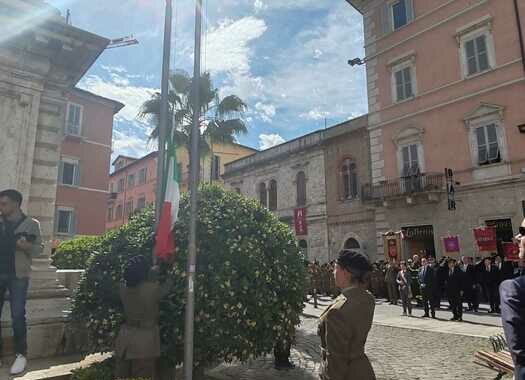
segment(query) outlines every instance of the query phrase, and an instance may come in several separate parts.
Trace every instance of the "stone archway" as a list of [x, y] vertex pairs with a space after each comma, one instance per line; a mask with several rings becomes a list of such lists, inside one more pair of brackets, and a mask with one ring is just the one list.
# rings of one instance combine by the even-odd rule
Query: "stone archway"
[[340, 244], [340, 250], [347, 249], [349, 249], [366, 255], [365, 248], [362, 240], [357, 234], [353, 233], [349, 233], [345, 235]]
[[360, 250], [361, 248], [361, 247], [358, 241], [354, 238], [350, 238], [346, 240], [344, 244], [344, 249], [355, 250]]

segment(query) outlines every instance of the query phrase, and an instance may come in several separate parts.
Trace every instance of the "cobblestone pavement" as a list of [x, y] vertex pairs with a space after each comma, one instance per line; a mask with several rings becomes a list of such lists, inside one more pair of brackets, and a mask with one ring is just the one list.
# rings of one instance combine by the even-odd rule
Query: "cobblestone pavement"
[[[470, 380], [493, 380], [497, 373], [473, 364], [473, 354], [478, 349], [490, 349], [487, 339], [479, 337], [430, 331], [416, 330], [375, 324], [370, 333], [366, 347], [366, 351], [374, 368], [378, 380], [449, 380], [453, 379]], [[316, 334], [317, 318], [304, 317], [298, 332], [297, 344], [292, 351], [292, 359], [298, 368], [290, 371], [278, 371], [273, 368], [273, 358], [269, 356], [243, 365], [234, 363], [228, 365], [224, 364], [209, 372], [210, 378], [224, 380], [270, 380], [274, 379], [307, 380], [318, 379], [319, 351], [319, 339]]]

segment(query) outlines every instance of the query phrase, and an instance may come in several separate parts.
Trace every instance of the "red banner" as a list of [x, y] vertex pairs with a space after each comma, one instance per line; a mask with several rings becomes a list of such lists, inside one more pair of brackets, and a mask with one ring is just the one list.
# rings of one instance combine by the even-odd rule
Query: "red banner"
[[447, 253], [455, 253], [460, 252], [459, 236], [450, 236], [448, 237], [444, 237], [443, 240], [446, 254]]
[[307, 229], [307, 225], [306, 208], [298, 208], [294, 210], [294, 217], [295, 229], [296, 235], [301, 236], [307, 235], [308, 231]]
[[494, 227], [487, 227], [483, 228], [474, 228], [474, 236], [479, 249], [479, 251], [488, 251], [495, 252], [497, 251], [496, 228]]
[[502, 245], [503, 250], [506, 258], [511, 261], [519, 261], [519, 245], [513, 242], [503, 242]]

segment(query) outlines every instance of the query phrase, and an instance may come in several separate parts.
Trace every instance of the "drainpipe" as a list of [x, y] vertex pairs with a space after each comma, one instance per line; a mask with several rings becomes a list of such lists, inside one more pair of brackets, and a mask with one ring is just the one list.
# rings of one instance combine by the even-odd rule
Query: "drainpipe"
[[525, 45], [524, 41], [522, 25], [520, 15], [518, 3], [518, 0], [514, 0], [514, 5], [517, 22], [518, 34], [520, 46], [522, 63], [524, 72], [525, 74]]

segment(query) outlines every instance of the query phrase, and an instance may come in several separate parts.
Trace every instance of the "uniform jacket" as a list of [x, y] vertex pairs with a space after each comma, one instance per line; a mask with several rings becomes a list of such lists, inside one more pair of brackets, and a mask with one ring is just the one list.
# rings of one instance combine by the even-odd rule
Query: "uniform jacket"
[[121, 328], [116, 341], [116, 354], [118, 358], [129, 360], [130, 359], [140, 359], [155, 358], [160, 356], [160, 336], [158, 320], [159, 318], [159, 308], [160, 300], [169, 289], [171, 282], [168, 282], [162, 286], [156, 281], [156, 274], [152, 272], [150, 281], [146, 281], [135, 287], [129, 288], [122, 284], [120, 287], [120, 296], [124, 309], [125, 321]]
[[375, 380], [375, 375], [372, 367], [365, 353], [365, 343], [372, 324], [375, 306], [374, 297], [367, 291], [359, 287], [352, 287], [344, 290], [340, 296], [323, 313], [320, 318], [318, 333], [321, 339], [322, 365], [320, 376], [322, 380]]
[[[35, 236], [36, 238], [33, 244], [33, 250], [29, 252], [16, 249], [15, 253], [15, 272], [17, 278], [25, 278], [29, 277], [31, 270], [32, 258], [38, 256], [42, 253], [43, 248], [40, 229], [40, 223], [36, 220], [24, 215], [25, 218], [15, 230], [15, 235], [18, 234], [24, 233]], [[2, 217], [0, 217], [0, 228], [4, 228], [4, 222]]]
[[490, 265], [490, 270], [489, 272], [486, 268], [484, 264], [480, 268], [479, 281], [483, 286], [488, 287], [496, 287], [498, 283], [499, 276], [499, 272], [498, 268], [494, 265]]
[[463, 282], [465, 291], [466, 290], [470, 290], [475, 285], [476, 281], [476, 270], [474, 266], [470, 264], [467, 264], [469, 265], [463, 266], [462, 272], [463, 271], [464, 275]]
[[514, 279], [504, 281], [500, 286], [501, 311], [502, 323], [506, 338], [507, 343], [515, 363], [525, 367], [525, 275]]

